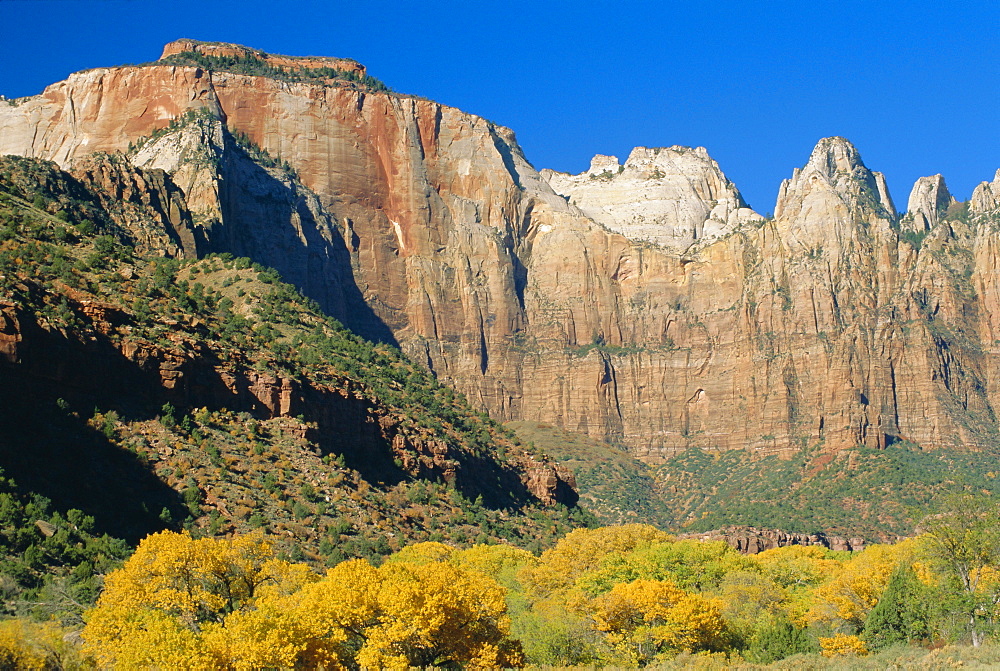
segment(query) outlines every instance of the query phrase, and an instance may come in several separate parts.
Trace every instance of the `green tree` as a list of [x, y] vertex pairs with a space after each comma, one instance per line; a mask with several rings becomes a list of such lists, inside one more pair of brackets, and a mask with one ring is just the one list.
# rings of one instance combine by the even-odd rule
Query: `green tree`
[[961, 619], [974, 647], [981, 645], [992, 626], [998, 588], [991, 578], [996, 572], [989, 569], [1000, 561], [1000, 526], [996, 523], [1000, 515], [1000, 506], [993, 497], [965, 492], [946, 498], [941, 512], [926, 519], [922, 525], [929, 538], [928, 550], [930, 557], [945, 578], [944, 584], [946, 608]]
[[865, 622], [862, 635], [868, 649], [875, 652], [895, 643], [909, 643], [930, 638], [929, 605], [929, 590], [920, 582], [911, 566], [904, 564], [897, 568], [890, 578], [883, 596], [869, 614]]
[[763, 664], [770, 664], [795, 654], [819, 652], [819, 647], [815, 639], [809, 633], [807, 629], [796, 627], [789, 621], [784, 618], [760, 628], [753, 637], [747, 653], [747, 659], [753, 662]]

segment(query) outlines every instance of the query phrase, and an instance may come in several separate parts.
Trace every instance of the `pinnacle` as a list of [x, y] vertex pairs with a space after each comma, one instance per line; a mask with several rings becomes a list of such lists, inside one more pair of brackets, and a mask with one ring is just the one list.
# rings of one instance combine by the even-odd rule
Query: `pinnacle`
[[851, 172], [858, 167], [865, 167], [859, 152], [850, 141], [843, 137], [835, 136], [821, 139], [816, 145], [810, 157], [808, 165], [816, 168], [822, 172], [828, 177], [832, 177], [838, 172]]

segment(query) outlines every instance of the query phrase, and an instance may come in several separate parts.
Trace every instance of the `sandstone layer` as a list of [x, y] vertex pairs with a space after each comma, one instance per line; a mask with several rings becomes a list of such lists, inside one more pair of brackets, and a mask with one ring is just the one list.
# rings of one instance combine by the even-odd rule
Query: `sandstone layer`
[[[155, 65], [90, 70], [48, 87], [41, 95], [0, 107], [0, 152], [47, 158], [69, 168], [95, 151], [126, 152], [138, 167], [164, 170], [188, 196], [195, 228], [204, 234], [206, 249], [244, 254], [276, 267], [339, 319], [368, 336], [392, 342], [498, 418], [542, 421], [626, 446], [651, 462], [691, 447], [784, 454], [816, 444], [832, 451], [862, 445], [881, 448], [906, 439], [926, 447], [981, 448], [996, 441], [1000, 378], [996, 358], [1000, 310], [995, 235], [1000, 179], [976, 189], [969, 222], [938, 217], [919, 249], [900, 238], [898, 218], [881, 174], [867, 169], [855, 147], [841, 137], [821, 140], [803, 167], [782, 184], [773, 220], [755, 217], [713, 162], [700, 150], [636, 150], [619, 172], [612, 157], [601, 158], [583, 178], [536, 172], [525, 159], [510, 130], [432, 101], [321, 83], [293, 82], [186, 67]], [[649, 206], [671, 221], [662, 229], [680, 233], [651, 246], [646, 222], [634, 229], [637, 182], [662, 195]], [[268, 164], [233, 139], [243, 133], [273, 161]], [[191, 123], [167, 124], [194, 109]]]
[[328, 57], [300, 57], [269, 54], [240, 45], [224, 43], [213, 43], [187, 39], [181, 39], [166, 44], [161, 55], [161, 60], [188, 52], [216, 58], [257, 59], [269, 65], [289, 71], [300, 69], [311, 69], [328, 68], [351, 73], [363, 78], [366, 73], [366, 67], [351, 59]]

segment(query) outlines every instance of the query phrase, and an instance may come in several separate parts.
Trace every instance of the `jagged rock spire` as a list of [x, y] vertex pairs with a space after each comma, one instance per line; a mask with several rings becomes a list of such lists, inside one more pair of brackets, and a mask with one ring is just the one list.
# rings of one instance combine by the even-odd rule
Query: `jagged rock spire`
[[928, 230], [935, 225], [941, 216], [955, 200], [948, 190], [943, 175], [937, 175], [918, 178], [912, 189], [908, 200], [907, 211], [908, 217], [907, 226], [918, 231]]
[[979, 184], [973, 192], [970, 202], [970, 211], [977, 213], [982, 213], [1000, 209], [1000, 169], [998, 169], [992, 182], [983, 182]]
[[860, 224], [877, 224], [887, 230], [896, 213], [883, 174], [867, 169], [854, 145], [842, 137], [822, 138], [816, 145], [804, 167], [793, 171], [792, 177], [782, 182], [775, 208], [776, 229], [788, 245], [812, 253], [823, 248], [835, 258], [850, 239], [855, 238], [861, 229]]
[[805, 200], [819, 190], [840, 201], [851, 210], [870, 210], [885, 216], [892, 217], [896, 214], [883, 174], [869, 170], [864, 164], [858, 151], [850, 141], [841, 137], [829, 137], [820, 140], [813, 150], [805, 167], [794, 171], [792, 178], [782, 183], [775, 211], [775, 217], [793, 216], [800, 211]]

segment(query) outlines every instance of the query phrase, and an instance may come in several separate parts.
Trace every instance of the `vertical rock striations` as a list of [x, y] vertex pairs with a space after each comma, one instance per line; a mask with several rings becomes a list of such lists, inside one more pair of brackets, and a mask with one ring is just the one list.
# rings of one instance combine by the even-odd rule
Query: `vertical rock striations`
[[817, 443], [830, 450], [911, 440], [925, 446], [976, 449], [995, 440], [998, 379], [993, 353], [1000, 336], [996, 236], [985, 233], [1000, 201], [1000, 178], [975, 190], [968, 221], [943, 216], [944, 181], [919, 181], [909, 207], [927, 231], [921, 245], [900, 238], [898, 219], [882, 175], [866, 168], [857, 150], [844, 138], [821, 139], [809, 158], [781, 187], [773, 220], [757, 217], [703, 149], [635, 149], [623, 166], [613, 157], [596, 157], [589, 172], [575, 176], [532, 169], [509, 130], [447, 106], [336, 81], [303, 81], [162, 64], [87, 71], [48, 87], [42, 95], [0, 106], [0, 151], [79, 165], [92, 151], [125, 152], [141, 171], [162, 170], [186, 195], [198, 248], [247, 255], [279, 270], [341, 320], [367, 336], [394, 343], [499, 418], [543, 421], [620, 444], [652, 462], [690, 447], [785, 454]]

